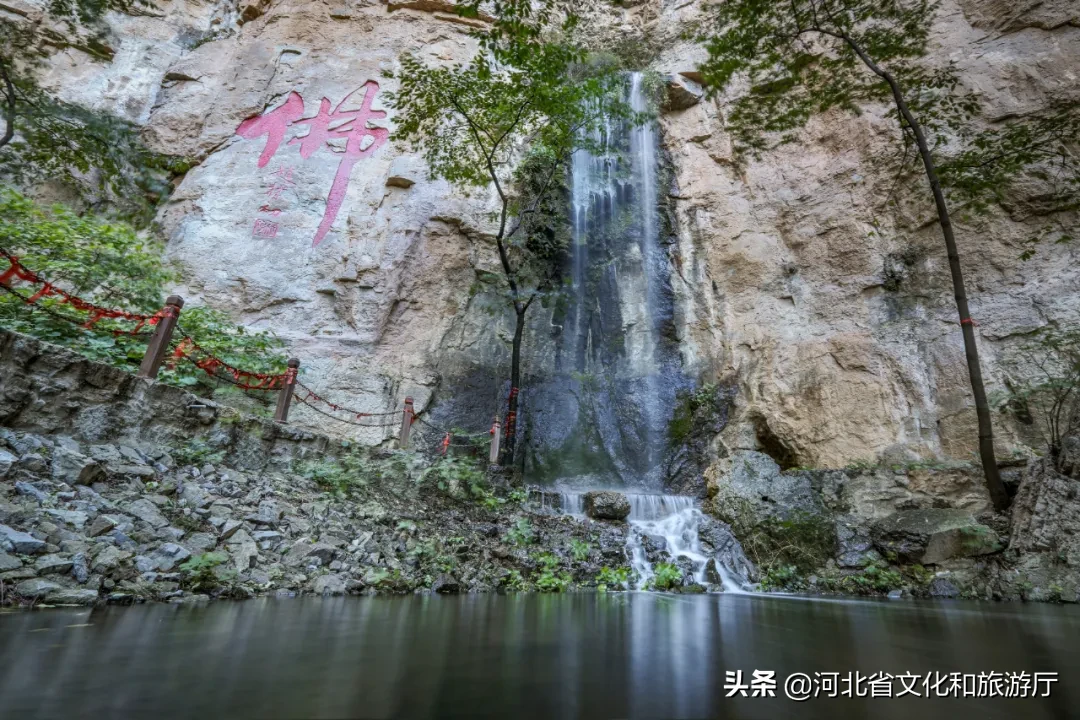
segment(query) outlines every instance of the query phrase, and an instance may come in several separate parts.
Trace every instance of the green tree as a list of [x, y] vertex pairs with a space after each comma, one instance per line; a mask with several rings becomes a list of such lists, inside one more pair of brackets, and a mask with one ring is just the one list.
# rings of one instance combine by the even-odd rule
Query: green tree
[[[929, 189], [946, 247], [978, 421], [979, 449], [987, 487], [996, 508], [1004, 509], [1009, 503], [995, 460], [991, 422], [956, 239], [943, 179], [951, 180], [957, 198], [977, 210], [989, 191], [1004, 193], [1024, 169], [1042, 173], [1059, 156], [1069, 157], [1068, 192], [1077, 193], [1075, 156], [1069, 152], [1070, 128], [1076, 128], [1076, 108], [1056, 108], [991, 132], [977, 133], [971, 124], [979, 105], [963, 90], [953, 66], [936, 67], [925, 61], [930, 27], [939, 4], [934, 0], [729, 0], [712, 6], [703, 40], [710, 56], [702, 68], [703, 79], [717, 93], [741, 79], [749, 88], [730, 105], [728, 123], [739, 151], [756, 155], [769, 146], [770, 139], [788, 143], [811, 116], [838, 108], [857, 113], [865, 103], [889, 103], [899, 126], [904, 161], [916, 158]], [[967, 142], [964, 150], [947, 159], [942, 157], [949, 141]], [[998, 182], [990, 187], [981, 178], [993, 166]], [[1041, 142], [1024, 141], [1036, 134]]]
[[1069, 459], [1064, 452], [1067, 439], [1080, 435], [1080, 331], [1072, 330], [1062, 331], [1046, 328], [1035, 335], [1032, 340], [1020, 347], [1014, 362], [1016, 376], [1026, 379], [1009, 385], [1009, 393], [1002, 398], [1001, 409], [1012, 413], [1025, 424], [1037, 424], [1045, 442], [1049, 456], [1056, 468], [1064, 472]]
[[92, 206], [116, 208], [123, 214], [141, 222], [149, 222], [155, 204], [167, 190], [169, 174], [186, 169], [182, 162], [148, 151], [139, 140], [137, 127], [122, 119], [61, 100], [40, 86], [37, 78], [54, 47], [73, 46], [99, 59], [110, 60], [113, 52], [103, 40], [102, 16], [108, 11], [131, 12], [148, 4], [143, 0], [49, 0], [44, 5], [45, 19], [7, 14], [0, 16], [0, 119], [3, 125], [0, 141], [0, 172], [7, 180], [24, 185], [77, 174], [76, 185]]
[[[505, 298], [516, 316], [511, 351], [511, 388], [521, 388], [521, 353], [527, 312], [537, 299], [553, 291], [569, 234], [552, 229], [547, 222], [562, 200], [568, 159], [576, 148], [589, 145], [589, 139], [604, 117], [629, 117], [622, 91], [623, 80], [612, 63], [592, 62], [569, 37], [576, 23], [573, 15], [564, 15], [555, 0], [546, 0], [535, 8], [530, 0], [505, 0], [495, 5], [495, 16], [487, 28], [474, 33], [480, 49], [470, 63], [431, 68], [413, 56], [403, 57], [400, 89], [389, 97], [397, 111], [395, 139], [421, 149], [433, 175], [466, 190], [494, 189], [497, 208], [491, 216], [496, 228], [493, 239], [505, 286]], [[512, 422], [508, 422], [508, 439], [503, 448], [503, 462], [514, 462], [515, 438]], [[478, 17], [480, 0], [471, 0], [458, 8], [461, 15]], [[517, 415], [518, 394], [511, 390], [508, 412]]]

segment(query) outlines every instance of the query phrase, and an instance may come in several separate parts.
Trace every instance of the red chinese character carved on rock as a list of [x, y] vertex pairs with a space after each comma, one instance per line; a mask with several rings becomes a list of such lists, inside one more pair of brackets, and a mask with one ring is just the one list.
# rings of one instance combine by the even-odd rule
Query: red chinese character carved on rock
[[252, 231], [252, 236], [258, 238], [270, 239], [276, 237], [279, 227], [277, 222], [262, 219], [256, 219]]
[[[260, 116], [246, 120], [237, 128], [237, 134], [250, 140], [267, 134], [267, 141], [258, 161], [258, 167], [264, 167], [283, 142], [287, 129], [293, 125], [309, 125], [308, 135], [291, 139], [288, 144], [300, 144], [300, 156], [306, 160], [323, 145], [342, 138], [346, 143], [327, 200], [326, 210], [314, 237], [313, 246], [317, 246], [326, 236], [334, 222], [346, 195], [352, 169], [356, 162], [371, 155], [387, 141], [389, 134], [388, 129], [368, 125], [369, 121], [385, 118], [387, 113], [371, 108], [380, 85], [374, 81], [368, 81], [360, 88], [346, 96], [332, 111], [329, 99], [322, 98], [317, 116], [302, 119], [304, 101], [298, 93], [292, 92], [283, 105]], [[359, 110], [342, 110], [343, 106], [360, 90], [365, 91]]]

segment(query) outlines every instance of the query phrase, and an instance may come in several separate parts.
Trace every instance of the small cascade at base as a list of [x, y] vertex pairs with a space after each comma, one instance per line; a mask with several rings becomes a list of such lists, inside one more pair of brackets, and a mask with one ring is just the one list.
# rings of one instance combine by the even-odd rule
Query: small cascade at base
[[[648, 590], [655, 575], [655, 565], [661, 561], [676, 565], [683, 574], [684, 583], [693, 583], [733, 593], [749, 592], [750, 583], [748, 579], [753, 573], [753, 567], [743, 553], [741, 546], [725, 525], [707, 516], [697, 508], [694, 497], [639, 493], [624, 493], [632, 507], [627, 520], [629, 527], [626, 543], [626, 555], [634, 574], [630, 589]], [[583, 491], [534, 487], [530, 489], [529, 498], [534, 507], [547, 512], [585, 519]]]

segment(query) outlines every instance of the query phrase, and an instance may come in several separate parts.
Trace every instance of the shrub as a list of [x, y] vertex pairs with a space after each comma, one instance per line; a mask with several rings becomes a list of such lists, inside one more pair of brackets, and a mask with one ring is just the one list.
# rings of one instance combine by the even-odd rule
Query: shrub
[[509, 590], [517, 592], [525, 591], [528, 587], [528, 583], [519, 570], [514, 569], [509, 571], [503, 582], [504, 586]]
[[182, 585], [187, 589], [194, 592], [212, 590], [228, 582], [235, 573], [231, 571], [224, 572], [215, 570], [228, 560], [228, 556], [222, 553], [209, 552], [192, 556], [178, 567], [183, 575]]
[[660, 562], [654, 568], [654, 576], [650, 581], [651, 588], [658, 590], [672, 590], [680, 586], [682, 581], [682, 572], [677, 566], [671, 563]]
[[591, 545], [587, 542], [575, 538], [570, 540], [570, 549], [571, 555], [576, 562], [583, 562], [587, 560], [591, 552]]
[[570, 587], [572, 580], [570, 575], [565, 572], [558, 573], [559, 559], [551, 553], [543, 553], [536, 558], [540, 566], [540, 570], [535, 580], [535, 587], [541, 592], [563, 592]]
[[776, 590], [797, 590], [803, 588], [803, 578], [796, 565], [778, 564], [760, 567], [760, 589], [766, 592]]
[[595, 579], [599, 591], [605, 591], [612, 588], [619, 589], [623, 589], [627, 587], [632, 573], [631, 568], [624, 566], [615, 569], [605, 566], [600, 570]]
[[534, 542], [534, 532], [530, 522], [527, 518], [519, 518], [511, 528], [507, 531], [507, 539], [513, 544], [519, 546], [525, 546]]
[[1080, 330], [1067, 330], [1063, 331], [1044, 329], [1037, 334], [1034, 339], [1021, 347], [1013, 368], [1016, 375], [1030, 379], [1009, 383], [1009, 393], [997, 401], [1002, 412], [1010, 411], [1022, 424], [1037, 426], [1050, 457], [1058, 469], [1064, 471], [1063, 455], [1064, 439], [1080, 433]]

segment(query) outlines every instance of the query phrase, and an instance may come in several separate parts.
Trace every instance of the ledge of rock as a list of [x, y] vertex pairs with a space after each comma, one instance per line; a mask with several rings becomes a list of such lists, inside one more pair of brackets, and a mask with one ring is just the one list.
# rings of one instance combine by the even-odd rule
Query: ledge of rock
[[628, 498], [622, 493], [613, 491], [590, 491], [583, 496], [584, 512], [590, 517], [595, 519], [618, 520], [623, 520], [630, 514], [631, 508]]
[[971, 514], [963, 510], [945, 509], [924, 509], [899, 512], [878, 521], [873, 530], [874, 544], [883, 554], [894, 553], [900, 561], [927, 564], [936, 564], [954, 557], [971, 557], [993, 553], [1002, 549], [1001, 542], [994, 530], [976, 521]]

